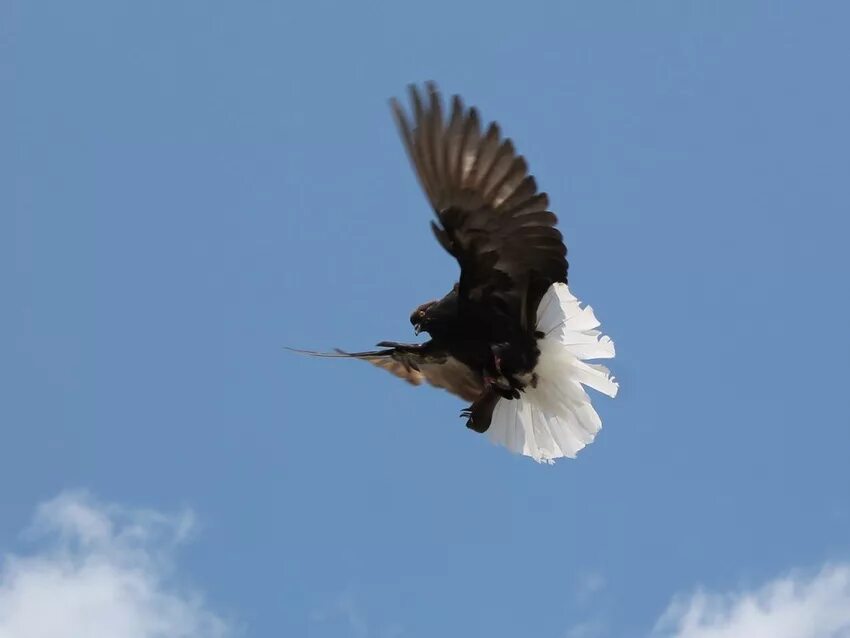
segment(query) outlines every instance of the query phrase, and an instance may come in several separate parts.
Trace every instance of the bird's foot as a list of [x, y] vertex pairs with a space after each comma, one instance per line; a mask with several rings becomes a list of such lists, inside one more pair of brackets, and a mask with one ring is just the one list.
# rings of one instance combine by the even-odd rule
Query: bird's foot
[[460, 418], [466, 419], [466, 427], [477, 432], [481, 434], [487, 431], [487, 427], [483, 427], [477, 424], [472, 414], [473, 405], [460, 411]]
[[487, 431], [489, 424], [485, 425], [481, 425], [476, 422], [473, 413], [474, 405], [462, 410], [460, 414], [461, 418], [467, 419], [466, 426], [467, 428], [479, 433], [483, 433]]

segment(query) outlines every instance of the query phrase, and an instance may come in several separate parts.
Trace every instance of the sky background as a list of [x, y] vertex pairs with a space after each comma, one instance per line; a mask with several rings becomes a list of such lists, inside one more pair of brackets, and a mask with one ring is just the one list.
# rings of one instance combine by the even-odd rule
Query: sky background
[[[45, 607], [28, 612], [20, 601], [81, 592], [89, 564], [109, 564], [119, 580], [141, 559], [155, 594], [185, 605], [191, 621], [181, 636], [219, 635], [384, 638], [454, 636], [590, 638], [652, 636], [665, 609], [675, 636], [737, 636], [733, 617], [749, 591], [781, 607], [777, 582], [804, 583], [797, 595], [804, 607], [826, 586], [833, 621], [812, 636], [846, 636], [850, 604], [850, 395], [847, 391], [850, 313], [846, 243], [850, 231], [849, 4], [842, 2], [339, 2], [87, 1], [5, 0], [0, 5], [0, 336], [0, 638], [26, 637]], [[397, 137], [386, 100], [429, 78], [500, 122], [547, 191], [569, 248], [571, 289], [593, 307], [618, 349], [612, 367], [622, 387], [615, 401], [595, 395], [604, 430], [578, 458], [547, 467], [510, 454], [462, 427], [460, 401], [440, 391], [411, 387], [365, 364], [297, 358], [282, 347], [366, 349], [381, 339], [410, 340], [409, 311], [452, 285], [457, 268], [428, 231], [430, 213]], [[718, 596], [716, 617], [688, 633], [686, 613], [700, 607], [700, 590]], [[27, 580], [27, 566], [57, 565], [58, 590]], [[128, 603], [137, 618], [163, 615]], [[176, 626], [136, 637], [177, 636]], [[189, 515], [192, 532], [171, 524]]]

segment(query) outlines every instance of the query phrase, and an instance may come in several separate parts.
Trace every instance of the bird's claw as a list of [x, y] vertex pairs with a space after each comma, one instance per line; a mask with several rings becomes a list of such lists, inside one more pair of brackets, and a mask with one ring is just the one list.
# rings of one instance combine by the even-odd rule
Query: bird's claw
[[461, 411], [460, 416], [467, 419], [466, 426], [467, 428], [479, 433], [483, 433], [487, 431], [488, 427], [482, 427], [474, 420], [472, 412], [473, 412], [472, 406]]
[[460, 417], [466, 419], [466, 427], [470, 429], [475, 430], [476, 428], [474, 424], [472, 413], [472, 406], [464, 409], [460, 412]]

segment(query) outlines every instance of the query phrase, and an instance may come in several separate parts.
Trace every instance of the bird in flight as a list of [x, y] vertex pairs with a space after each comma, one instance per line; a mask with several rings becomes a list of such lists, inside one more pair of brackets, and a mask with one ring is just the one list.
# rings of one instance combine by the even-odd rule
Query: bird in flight
[[459, 279], [445, 297], [419, 305], [409, 317], [416, 334], [427, 332], [431, 338], [423, 343], [378, 342], [376, 351], [327, 353], [297, 350], [315, 356], [353, 358], [367, 361], [415, 385], [426, 382], [471, 402], [461, 413], [468, 427], [512, 451], [548, 464], [561, 457], [573, 457], [596, 437], [602, 423], [583, 385], [614, 398], [619, 387], [606, 367], [588, 361], [615, 357], [614, 343], [598, 330], [600, 324], [589, 306], [583, 308], [568, 287], [566, 249], [546, 194], [539, 191], [526, 162], [494, 122], [483, 128], [477, 108], [467, 108], [458, 95], [446, 107], [435, 84], [427, 83], [423, 92], [414, 85], [409, 88], [412, 111], [410, 117], [395, 98], [390, 104], [411, 164], [437, 218], [430, 224], [437, 241], [460, 265]]

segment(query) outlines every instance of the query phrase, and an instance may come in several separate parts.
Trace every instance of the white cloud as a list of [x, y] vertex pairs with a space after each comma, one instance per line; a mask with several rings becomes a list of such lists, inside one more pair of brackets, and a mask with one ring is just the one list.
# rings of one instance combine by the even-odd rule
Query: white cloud
[[850, 563], [824, 567], [818, 574], [806, 576], [797, 572], [770, 582], [755, 590], [726, 594], [715, 594], [698, 591], [690, 596], [675, 598], [658, 623], [653, 636], [662, 638], [850, 638]]
[[134, 510], [97, 503], [85, 493], [71, 491], [39, 506], [33, 525], [26, 535], [38, 541], [39, 550], [25, 555], [6, 554], [0, 564], [0, 638], [224, 638], [234, 634], [230, 624], [208, 609], [199, 595], [174, 583], [171, 556], [175, 548], [191, 534], [194, 522], [191, 512], [171, 517], [154, 511]]

